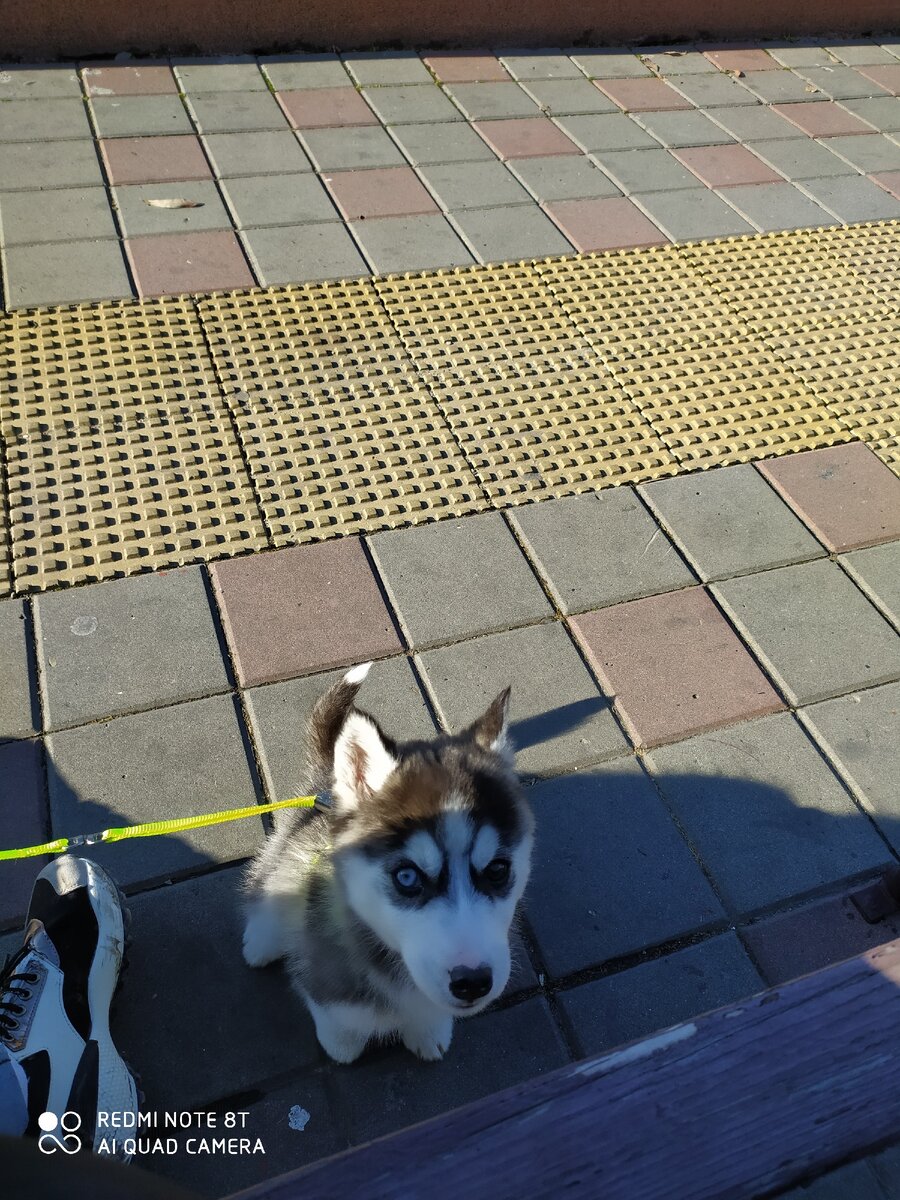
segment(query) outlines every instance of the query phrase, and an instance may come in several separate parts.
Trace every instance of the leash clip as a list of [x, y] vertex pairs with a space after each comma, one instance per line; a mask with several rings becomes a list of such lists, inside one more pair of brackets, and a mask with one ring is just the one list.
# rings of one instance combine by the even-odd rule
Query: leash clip
[[79, 834], [67, 839], [68, 843], [67, 849], [77, 848], [99, 844], [106, 840], [106, 830], [91, 834]]

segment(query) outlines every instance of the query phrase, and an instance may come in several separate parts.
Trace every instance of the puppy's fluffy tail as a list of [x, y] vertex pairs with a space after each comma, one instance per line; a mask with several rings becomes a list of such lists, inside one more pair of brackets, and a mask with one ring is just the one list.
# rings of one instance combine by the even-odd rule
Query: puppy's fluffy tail
[[311, 784], [317, 791], [325, 791], [331, 786], [335, 746], [361, 686], [373, 664], [369, 662], [353, 668], [327, 690], [316, 702], [309, 721], [308, 735], [309, 773]]

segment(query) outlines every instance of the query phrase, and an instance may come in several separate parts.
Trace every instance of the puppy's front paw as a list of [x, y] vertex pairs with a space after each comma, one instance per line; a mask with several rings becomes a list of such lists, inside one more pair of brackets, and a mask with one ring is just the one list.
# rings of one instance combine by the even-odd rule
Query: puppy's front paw
[[263, 907], [251, 912], [248, 918], [243, 937], [243, 956], [247, 964], [252, 967], [262, 967], [284, 956], [280, 942], [278, 924], [274, 913]]
[[424, 1061], [440, 1061], [451, 1044], [453, 1027], [453, 1017], [447, 1017], [427, 1027], [409, 1027], [401, 1032], [401, 1038], [404, 1046]]

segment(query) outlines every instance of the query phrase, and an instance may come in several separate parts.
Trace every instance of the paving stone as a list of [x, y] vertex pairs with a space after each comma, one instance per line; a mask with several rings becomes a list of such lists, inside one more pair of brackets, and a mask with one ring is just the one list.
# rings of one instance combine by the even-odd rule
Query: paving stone
[[577, 145], [589, 153], [616, 150], [658, 148], [658, 142], [632, 118], [624, 114], [592, 116], [566, 116], [559, 118], [558, 123]]
[[716, 67], [700, 52], [690, 49], [665, 48], [655, 52], [647, 52], [642, 48], [641, 55], [644, 61], [652, 64], [656, 73], [663, 76], [671, 75], [709, 73], [716, 71]]
[[523, 205], [508, 209], [500, 208], [460, 210], [453, 214], [454, 220], [477, 253], [481, 262], [499, 262], [570, 253], [572, 245], [559, 231], [550, 219], [535, 206]]
[[586, 157], [570, 156], [551, 156], [546, 158], [530, 158], [511, 160], [509, 164], [510, 168], [534, 194], [539, 202], [567, 199], [608, 197], [620, 195], [616, 185]]
[[402, 647], [375, 577], [358, 538], [346, 539], [217, 562], [211, 570], [224, 624], [242, 687], [294, 677], [340, 666], [350, 666], [399, 652]]
[[824, 555], [822, 547], [748, 463], [646, 484], [640, 489], [702, 580], [717, 579], [811, 559]]
[[565, 1065], [568, 1056], [545, 999], [536, 997], [514, 1006], [456, 1022], [451, 1046], [443, 1061], [424, 1067], [430, 1086], [423, 1086], [423, 1065], [401, 1046], [372, 1051], [349, 1070], [335, 1072], [331, 1078], [338, 1109], [354, 1145], [389, 1133]]
[[30, 667], [26, 615], [22, 600], [0, 600], [0, 741], [27, 736], [40, 728], [40, 717], [37, 707], [36, 695], [32, 690], [32, 673]]
[[809, 180], [805, 182], [805, 187], [819, 203], [833, 212], [845, 224], [872, 220], [900, 218], [900, 203], [871, 180], [858, 176], [846, 175], [838, 178]]
[[514, 78], [525, 81], [538, 80], [563, 80], [581, 77], [581, 71], [563, 51], [556, 48], [525, 53], [499, 54], [500, 61]]
[[191, 93], [242, 91], [261, 91], [266, 89], [265, 81], [254, 60], [249, 58], [239, 60], [235, 59], [217, 61], [209, 59], [175, 65], [176, 73], [185, 91]]
[[600, 79], [652, 78], [652, 74], [636, 54], [610, 49], [601, 49], [589, 50], [573, 49], [571, 53], [572, 60], [589, 78]]
[[767, 104], [783, 104], [797, 102], [807, 103], [820, 101], [824, 102], [826, 93], [818, 91], [815, 86], [791, 70], [748, 72], [741, 81], [748, 91]]
[[831, 552], [839, 552], [900, 538], [900, 482], [869, 448], [861, 442], [761, 461], [757, 467]]
[[723, 919], [724, 914], [712, 890], [648, 778], [634, 758], [627, 758], [540, 784], [528, 790], [537, 821], [533, 869], [526, 897], [526, 910], [542, 959], [554, 979], [681, 937]]
[[[257, 784], [252, 773], [252, 752], [240, 726], [234, 700], [225, 694], [47, 735], [49, 795], [53, 837], [68, 836], [119, 826], [249, 806], [257, 802]], [[103, 865], [123, 887], [167, 879], [180, 872], [250, 856], [263, 842], [263, 820], [250, 818], [161, 838], [127, 840], [115, 844], [86, 847], [83, 853]]]
[[35, 600], [35, 636], [41, 667], [41, 685], [47, 727], [59, 728], [129, 711], [157, 706], [226, 689], [229, 682], [200, 568], [192, 567], [41, 594]]
[[313, 162], [320, 171], [340, 170], [387, 166], [406, 165], [406, 160], [395, 143], [383, 128], [372, 126], [349, 127], [335, 129], [307, 130], [302, 135], [302, 140]]
[[725, 733], [705, 734], [674, 745], [653, 750], [646, 761], [676, 813], [678, 820], [733, 911], [746, 913], [802, 894], [888, 863], [890, 852], [790, 714], [779, 714], [761, 720], [738, 725]]
[[726, 72], [738, 71], [744, 73], [756, 71], [777, 69], [779, 65], [764, 48], [745, 48], [733, 49], [724, 48], [704, 52], [709, 62], [719, 69]]
[[827, 51], [840, 61], [848, 65], [862, 66], [872, 64], [895, 63], [896, 59], [887, 50], [870, 40], [860, 40], [826, 47]]
[[809, 199], [792, 184], [786, 182], [782, 184], [764, 184], [733, 187], [728, 190], [728, 200], [761, 231], [774, 231], [808, 227], [819, 227], [833, 225], [837, 223], [831, 215]]
[[236, 237], [230, 230], [199, 230], [194, 232], [151, 235], [126, 239], [125, 246], [140, 296], [153, 296], [191, 292], [205, 292], [253, 286], [255, 281]]
[[[316, 700], [346, 672], [341, 670], [253, 688], [245, 693], [255, 743], [269, 794], [276, 800], [304, 794], [309, 785], [306, 758], [308, 750], [303, 735]], [[433, 738], [438, 731], [408, 658], [399, 657], [379, 662], [372, 668], [360, 691], [358, 706], [373, 715], [387, 732], [401, 742]]]
[[223, 182], [222, 187], [228, 202], [235, 214], [237, 227], [253, 227], [271, 225], [296, 224], [313, 221], [337, 221], [338, 214], [326, 190], [317, 177], [309, 173], [298, 175], [268, 175], [233, 179]]
[[737, 578], [715, 585], [714, 589], [725, 609], [792, 704], [809, 703], [858, 688], [875, 685], [900, 676], [900, 638], [834, 562], [821, 560]]
[[465, 52], [447, 50], [431, 52], [423, 56], [423, 61], [439, 80], [445, 83], [503, 81], [509, 80], [510, 76], [494, 54], [487, 51], [471, 51]]
[[655, 224], [670, 238], [675, 241], [736, 235], [754, 232], [753, 227], [739, 215], [721, 198], [706, 190], [694, 188], [670, 191], [635, 194], [633, 198], [652, 218]]
[[437, 205], [412, 169], [404, 166], [400, 167], [332, 173], [326, 181], [339, 208], [346, 219], [350, 221], [361, 218], [433, 212], [437, 212]]
[[833, 65], [835, 60], [820, 44], [811, 42], [805, 44], [801, 42], [796, 44], [782, 44], [770, 45], [768, 49], [771, 56], [778, 62], [784, 66], [793, 68], [805, 66]]
[[278, 93], [278, 98], [292, 125], [299, 129], [308, 129], [379, 124], [378, 119], [361, 95], [352, 86], [333, 88], [305, 89]]
[[495, 160], [490, 162], [439, 164], [428, 166], [421, 173], [430, 190], [436, 195], [442, 207], [448, 210], [522, 203], [532, 203], [532, 199], [517, 181], [504, 164]]
[[603, 113], [618, 113], [617, 106], [589, 81], [576, 72], [578, 78], [566, 79], [534, 80], [525, 85], [525, 89], [546, 114], [553, 115]]
[[602, 152], [596, 156], [601, 165], [626, 192], [643, 192], [673, 190], [688, 187], [699, 187], [697, 177], [689, 171], [667, 150], [658, 148]]
[[2, 253], [7, 303], [9, 307], [49, 305], [73, 302], [130, 297], [133, 293], [119, 243], [113, 240], [67, 241], [63, 255], [59, 243], [6, 247]]
[[698, 111], [675, 111], [641, 113], [639, 120], [664, 147], [701, 146], [717, 144], [726, 144], [735, 140], [732, 136], [717, 126], [704, 114]]
[[260, 92], [232, 92], [203, 94], [189, 97], [187, 101], [199, 131], [206, 134], [255, 130], [285, 130], [286, 120], [284, 112], [275, 99], [268, 91]]
[[900, 626], [900, 542], [892, 542], [861, 550], [842, 556], [841, 563], [895, 624]]
[[741, 184], [781, 182], [782, 177], [763, 162], [744, 146], [733, 144], [727, 145], [685, 148], [674, 152], [676, 157], [710, 187], [720, 188]]
[[91, 104], [99, 136], [105, 138], [128, 136], [189, 134], [193, 132], [190, 119], [179, 96], [162, 94], [146, 96], [94, 97]]
[[[841, 106], [850, 116], [867, 123], [860, 130], [869, 134], [872, 126], [885, 132], [900, 132], [900, 98], [886, 96], [870, 99], [848, 100], [841, 102]], [[854, 132], [854, 130], [841, 130], [838, 132]]]
[[15, 64], [0, 64], [0, 100], [15, 99], [63, 98], [67, 97], [80, 98], [81, 90], [75, 64], [46, 65]]
[[[900, 95], [900, 63], [895, 60], [890, 56], [890, 65], [876, 65], [863, 68], [860, 73], [877, 84], [880, 88], [894, 96]], [[881, 92], [872, 94], [880, 96]], [[888, 57], [883, 61], [888, 62]]]
[[[115, 1039], [122, 1054], [140, 1071], [148, 1107], [158, 1111], [185, 1111], [252, 1088], [263, 1079], [320, 1062], [311, 1019], [300, 999], [291, 992], [284, 971], [277, 966], [257, 971], [246, 966], [241, 957], [242, 920], [240, 890], [241, 870], [229, 869], [130, 898], [132, 950], [127, 981], [115, 1007]], [[247, 1021], [247, 1012], [265, 1014], [265, 1020]]]
[[558, 154], [578, 154], [578, 149], [563, 131], [545, 117], [499, 120], [476, 124], [475, 128], [501, 158], [541, 157]]
[[429, 77], [427, 83], [414, 85], [366, 88], [363, 93], [371, 107], [385, 125], [395, 125], [433, 122], [437, 123], [464, 120], [462, 114], [437, 85]]
[[226, 178], [311, 171], [310, 164], [294, 133], [286, 130], [278, 132], [267, 131], [251, 133], [213, 134], [204, 138], [203, 143], [218, 176]]
[[103, 185], [103, 175], [94, 143], [88, 140], [80, 141], [43, 141], [31, 143], [0, 143], [0, 176], [5, 190], [31, 190], [45, 188]]
[[122, 138], [99, 141], [111, 184], [124, 184], [154, 182], [171, 182], [212, 178], [212, 174], [198, 138], [185, 136]]
[[4, 245], [29, 244], [41, 242], [67, 242], [83, 238], [115, 238], [117, 233], [107, 193], [103, 187], [88, 187], [24, 192], [0, 193], [0, 236]]
[[900, 169], [900, 144], [880, 134], [871, 134], [829, 138], [827, 143], [829, 150], [847, 159], [853, 166], [866, 173]]
[[824, 101], [774, 105], [772, 111], [786, 119], [811, 137], [828, 137], [842, 134], [865, 133], [871, 132], [871, 126], [835, 102]]
[[632, 489], [620, 488], [584, 496], [551, 500], [517, 507], [509, 516], [548, 586], [558, 607], [565, 613], [576, 613], [686, 586], [696, 580]]
[[882, 91], [874, 81], [849, 67], [831, 66], [833, 67], [803, 67], [797, 69], [797, 74], [803, 79], [810, 83], [819, 91], [833, 99], [845, 99], [866, 98], [876, 95], [881, 95]]
[[[0, 848], [16, 848], [42, 844], [49, 838], [44, 782], [43, 750], [39, 740], [20, 740], [0, 744]], [[35, 877], [49, 861], [49, 857], [41, 856], [18, 861], [3, 862], [3, 887], [0, 891], [0, 925], [21, 930]]]
[[552, 615], [552, 608], [500, 514], [494, 513], [446, 520], [415, 528], [378, 533], [369, 541], [380, 572], [403, 627], [413, 646], [424, 647], [531, 622]]
[[91, 132], [85, 105], [80, 98], [48, 99], [25, 99], [3, 99], [3, 121], [0, 125], [0, 142], [23, 142], [70, 139], [83, 139], [90, 136]]
[[803, 710], [804, 721], [867, 811], [872, 813], [879, 828], [895, 849], [900, 849], [900, 800], [896, 785], [900, 763], [900, 744], [896, 735], [900, 724], [900, 684], [895, 683], [816, 704]]
[[469, 120], [474, 121], [523, 116], [537, 116], [539, 111], [538, 105], [518, 84], [511, 82], [482, 82], [449, 85], [446, 90]]
[[260, 58], [260, 65], [276, 90], [291, 90], [309, 88], [329, 88], [346, 86], [351, 82], [346, 69], [337, 54], [313, 54], [296, 56], [274, 56]]
[[900, 171], [881, 173], [872, 176], [872, 179], [880, 186], [895, 196], [900, 200]]
[[176, 95], [179, 87], [168, 64], [141, 63], [133, 66], [114, 64], [93, 65], [83, 68], [82, 75], [87, 93], [92, 96], [131, 96]]
[[360, 85], [389, 85], [427, 83], [432, 82], [430, 74], [415, 51], [391, 51], [385, 52], [371, 52], [354, 55], [344, 55], [344, 64]]
[[583, 252], [662, 244], [668, 239], [629, 199], [615, 197], [606, 199], [557, 201], [546, 205], [548, 211], [575, 247]]
[[[792, 137], [787, 139], [754, 141], [747, 146], [764, 161], [790, 180], [801, 180], [854, 174], [853, 169], [828, 148], [835, 139], [819, 142], [807, 137], [799, 138]], [[855, 140], [861, 135], [853, 135]]]
[[587, 1056], [598, 1054], [746, 997], [762, 990], [762, 981], [734, 934], [728, 933], [616, 974], [560, 993], [557, 999], [576, 1035], [580, 1054]]
[[709, 74], [687, 75], [669, 77], [668, 83], [693, 104], [701, 109], [723, 107], [731, 107], [758, 103], [757, 99], [750, 91], [735, 80], [722, 74]]
[[621, 604], [573, 618], [571, 625], [606, 693], [615, 696], [619, 716], [637, 745], [652, 746], [778, 710], [784, 705], [703, 588], [689, 589]]
[[426, 652], [420, 661], [444, 726], [457, 733], [469, 725], [505, 687], [511, 686], [511, 740], [517, 751], [516, 768], [524, 774], [548, 775], [624, 754], [630, 750], [610, 710], [609, 701], [601, 694], [560, 623], [550, 623], [493, 635]]
[[596, 81], [596, 86], [622, 109], [630, 112], [688, 109], [692, 107], [691, 102], [672, 88], [666, 81], [652, 77], [636, 79], [605, 79]]
[[868, 1160], [860, 1160], [832, 1170], [807, 1184], [782, 1194], [783, 1200], [846, 1200], [851, 1197], [855, 1200], [885, 1200], [886, 1193], [880, 1187], [873, 1168]]
[[243, 231], [242, 237], [258, 279], [266, 286], [367, 274], [367, 266], [346, 227], [339, 221], [325, 223], [305, 224], [272, 228], [248, 228]]
[[474, 262], [472, 255], [444, 216], [439, 214], [425, 214], [416, 216], [371, 219], [352, 224], [353, 231], [377, 272], [382, 273], [422, 270], [444, 267], [468, 265]]
[[[114, 199], [125, 236], [130, 237], [147, 234], [176, 233], [193, 230], [231, 229], [231, 221], [214, 181], [208, 180], [182, 183], [176, 188], [171, 184], [156, 183], [113, 188]], [[161, 208], [150, 205], [148, 201], [174, 198], [188, 200], [199, 205], [193, 208]]]
[[781, 138], [796, 139], [796, 128], [771, 108], [760, 105], [729, 108], [717, 108], [710, 114], [711, 118], [740, 141], [750, 143], [760, 140], [769, 140]]
[[484, 160], [495, 160], [495, 155], [471, 127], [462, 123], [449, 124], [420, 124], [398, 126], [394, 132], [394, 136], [413, 165]]

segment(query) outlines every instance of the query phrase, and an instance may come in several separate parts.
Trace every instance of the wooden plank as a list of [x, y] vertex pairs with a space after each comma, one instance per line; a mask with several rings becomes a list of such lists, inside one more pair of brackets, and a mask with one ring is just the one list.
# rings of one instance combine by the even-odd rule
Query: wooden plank
[[900, 939], [853, 959], [618, 1050], [562, 1069], [407, 1130], [241, 1193], [242, 1200], [393, 1200], [408, 1198], [486, 1200], [601, 1197], [605, 1200], [656, 1200], [751, 1197], [774, 1192], [900, 1138]]

